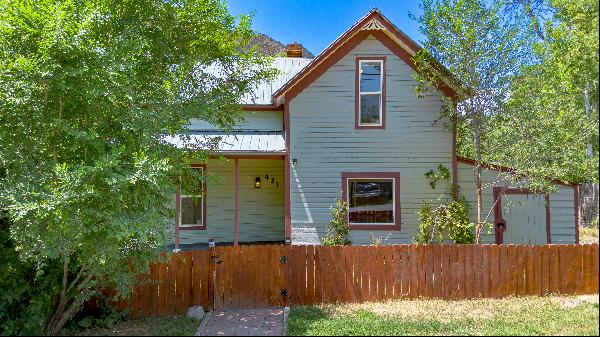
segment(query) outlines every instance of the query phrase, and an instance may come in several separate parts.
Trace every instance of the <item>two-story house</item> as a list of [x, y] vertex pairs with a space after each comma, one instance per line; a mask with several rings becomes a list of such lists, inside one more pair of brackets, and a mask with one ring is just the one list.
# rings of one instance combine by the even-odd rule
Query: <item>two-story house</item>
[[[418, 230], [417, 212], [423, 200], [435, 200], [441, 192], [431, 189], [424, 174], [441, 164], [451, 169], [452, 180], [475, 209], [474, 162], [456, 156], [456, 132], [437, 123], [443, 95], [453, 96], [452, 84], [447, 83], [439, 93], [419, 99], [414, 92], [416, 67], [412, 58], [421, 48], [377, 10], [373, 10], [351, 27], [314, 59], [304, 59], [298, 45], [288, 48], [288, 56], [275, 59], [273, 66], [279, 70], [279, 77], [261, 85], [244, 100], [245, 123], [230, 131], [223, 131], [206, 122], [195, 120], [190, 123], [189, 131], [192, 136], [202, 138], [221, 137], [220, 150], [225, 159], [212, 159], [194, 166], [206, 175], [205, 193], [196, 204], [189, 196], [177, 195], [174, 207], [178, 210], [174, 228], [174, 242], [177, 248], [205, 245], [210, 238], [219, 243], [283, 242], [288, 238], [294, 244], [320, 244], [330, 219], [330, 209], [339, 197], [349, 203], [348, 219], [351, 229], [351, 238], [355, 244], [369, 244], [372, 236], [386, 238], [389, 244], [410, 243]], [[485, 242], [541, 244], [550, 243], [575, 243], [578, 239], [577, 186], [559, 184], [557, 193], [546, 195], [531, 194], [515, 185], [501, 192], [494, 183], [505, 168], [488, 166], [485, 172], [484, 211], [491, 210], [490, 221], [498, 225], [497, 230], [485, 236]]]

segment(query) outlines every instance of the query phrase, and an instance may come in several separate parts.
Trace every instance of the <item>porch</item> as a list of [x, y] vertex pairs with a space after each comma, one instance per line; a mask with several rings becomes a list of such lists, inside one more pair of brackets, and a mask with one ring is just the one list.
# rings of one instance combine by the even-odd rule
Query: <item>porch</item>
[[[195, 164], [191, 166], [201, 170], [205, 180], [203, 187], [203, 195], [192, 200], [190, 196], [175, 195], [176, 216], [172, 242], [167, 248], [177, 250], [202, 250], [207, 248], [210, 239], [218, 246], [228, 246], [285, 243], [285, 221], [284, 217], [285, 207], [285, 167], [284, 163], [285, 145], [281, 132], [237, 132], [227, 133], [211, 131], [193, 134], [193, 142], [200, 143], [215, 137], [219, 137], [219, 151], [223, 157], [213, 158], [204, 163]], [[174, 142], [178, 147], [181, 143]]]
[[206, 180], [203, 198], [196, 204], [187, 202], [180, 196], [176, 197], [176, 207], [179, 211], [176, 221], [174, 236], [173, 249], [190, 250], [207, 248], [209, 240], [213, 240], [217, 246], [248, 244], [264, 244], [283, 243], [285, 239], [284, 212], [285, 207], [284, 196], [284, 162], [282, 156], [254, 157], [230, 157], [222, 159], [210, 159], [203, 168]]

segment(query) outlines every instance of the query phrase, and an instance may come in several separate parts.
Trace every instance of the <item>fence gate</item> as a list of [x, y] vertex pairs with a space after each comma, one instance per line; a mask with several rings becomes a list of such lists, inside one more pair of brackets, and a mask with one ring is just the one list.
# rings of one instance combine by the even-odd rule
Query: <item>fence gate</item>
[[214, 267], [213, 279], [214, 287], [214, 309], [225, 308], [251, 308], [287, 305], [286, 274], [290, 268], [285, 255], [286, 247], [278, 245], [254, 246], [217, 247], [211, 250]]

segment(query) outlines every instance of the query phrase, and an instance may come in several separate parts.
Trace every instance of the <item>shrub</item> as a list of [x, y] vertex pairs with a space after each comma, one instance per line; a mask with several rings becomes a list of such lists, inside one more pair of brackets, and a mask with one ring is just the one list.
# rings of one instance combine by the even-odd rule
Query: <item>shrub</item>
[[445, 189], [437, 200], [444, 200], [439, 206], [435, 207], [431, 201], [423, 201], [420, 210], [416, 212], [419, 220], [419, 231], [413, 240], [417, 243], [425, 243], [442, 242], [448, 239], [455, 243], [463, 244], [475, 242], [475, 224], [469, 222], [468, 214], [469, 206], [464, 198], [458, 199], [458, 190], [452, 189], [449, 182], [451, 177], [449, 169], [440, 164], [435, 171], [431, 170], [425, 173], [425, 177], [429, 180], [430, 187], [435, 190], [439, 183], [444, 183]]
[[597, 215], [590, 223], [589, 227], [598, 229], [599, 227], [599, 216]]
[[332, 219], [329, 223], [327, 234], [323, 239], [323, 245], [329, 246], [342, 245], [351, 245], [352, 243], [349, 237], [350, 229], [347, 220], [348, 204], [342, 200], [338, 199], [335, 204], [335, 207], [332, 207], [331, 210]]
[[39, 335], [43, 334], [46, 322], [53, 310], [53, 298], [58, 294], [60, 275], [55, 263], [49, 263], [37, 272], [34, 265], [21, 260], [9, 235], [9, 231], [6, 225], [0, 224], [0, 335]]
[[97, 303], [97, 307], [92, 307], [92, 310], [87, 312], [84, 310], [74, 317], [70, 324], [69, 328], [71, 331], [75, 331], [81, 328], [87, 329], [92, 328], [112, 328], [115, 324], [128, 318], [130, 313], [129, 308], [119, 312], [112, 303], [113, 297], [100, 296], [95, 303]]
[[459, 200], [455, 200], [444, 203], [434, 208], [430, 202], [423, 202], [421, 208], [417, 213], [420, 222], [418, 235], [413, 239], [417, 243], [424, 243], [443, 242], [446, 238], [455, 243], [461, 244], [474, 243], [475, 239], [474, 231], [475, 227], [474, 223], [469, 222], [468, 215], [469, 206], [464, 199]]
[[389, 240], [391, 233], [389, 233], [385, 236], [381, 235], [377, 235], [373, 233], [370, 232], [368, 233], [371, 243], [372, 246], [379, 246], [386, 245]]

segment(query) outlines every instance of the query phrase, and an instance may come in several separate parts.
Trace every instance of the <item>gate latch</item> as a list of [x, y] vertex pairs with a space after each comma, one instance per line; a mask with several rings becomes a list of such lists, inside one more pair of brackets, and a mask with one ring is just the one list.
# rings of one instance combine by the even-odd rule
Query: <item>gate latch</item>
[[280, 263], [287, 263], [288, 261], [288, 260], [287, 256], [281, 256], [280, 259]]
[[211, 257], [213, 261], [213, 263], [218, 264], [220, 264], [224, 261], [220, 260], [220, 256], [215, 254], [211, 256]]
[[288, 294], [287, 290], [285, 289], [284, 289], [280, 291], [280, 295], [283, 296], [287, 296]]

